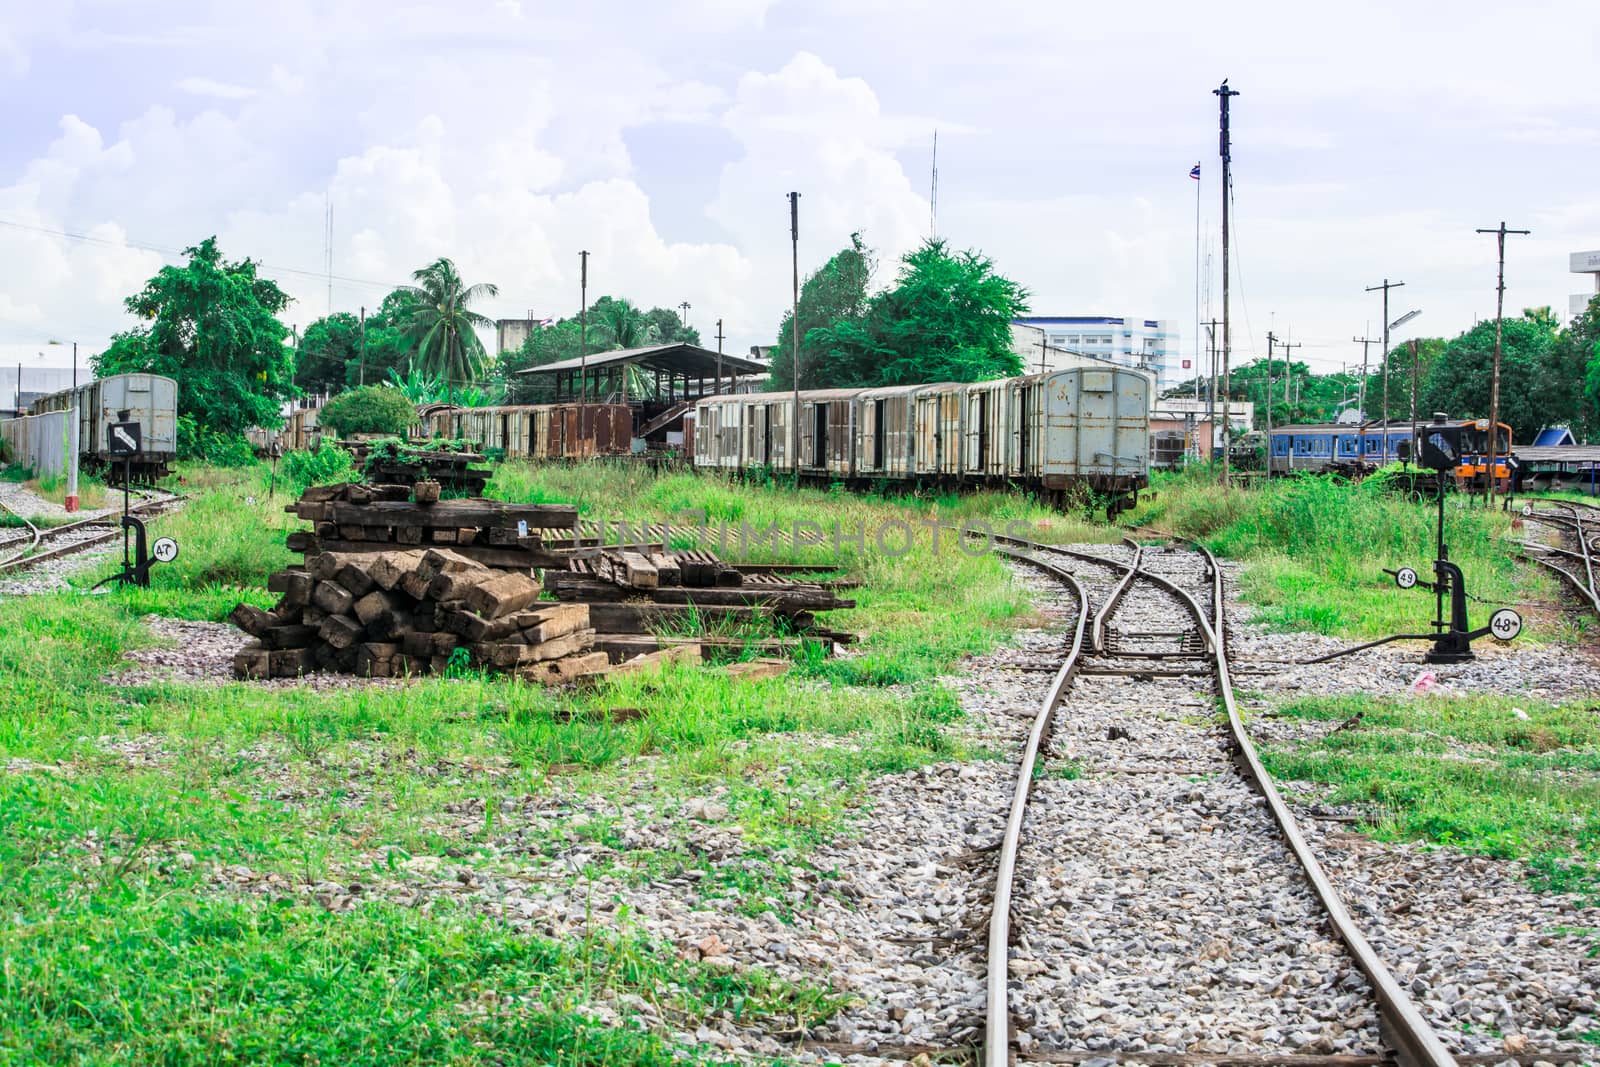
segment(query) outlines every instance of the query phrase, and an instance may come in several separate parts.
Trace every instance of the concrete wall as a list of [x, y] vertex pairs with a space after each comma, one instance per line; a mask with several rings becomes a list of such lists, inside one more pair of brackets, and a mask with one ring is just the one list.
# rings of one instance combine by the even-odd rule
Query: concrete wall
[[515, 351], [521, 348], [526, 339], [537, 326], [538, 320], [530, 319], [503, 319], [496, 322], [497, 339], [496, 354], [500, 355], [508, 351]]
[[64, 476], [66, 472], [68, 418], [71, 413], [67, 411], [56, 411], [37, 416], [0, 421], [0, 438], [6, 442], [7, 452], [20, 465], [33, 468], [38, 476]]

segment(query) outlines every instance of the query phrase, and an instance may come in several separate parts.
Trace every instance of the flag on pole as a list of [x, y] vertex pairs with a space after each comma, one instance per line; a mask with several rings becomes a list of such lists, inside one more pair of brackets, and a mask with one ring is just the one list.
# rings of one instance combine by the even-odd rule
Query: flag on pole
[[1197, 162], [1193, 167], [1189, 173], [1190, 178], [1198, 181], [1201, 177], [1201, 165]]
[[556, 321], [554, 317], [547, 317], [539, 321], [539, 326], [542, 328], [550, 328], [556, 326]]

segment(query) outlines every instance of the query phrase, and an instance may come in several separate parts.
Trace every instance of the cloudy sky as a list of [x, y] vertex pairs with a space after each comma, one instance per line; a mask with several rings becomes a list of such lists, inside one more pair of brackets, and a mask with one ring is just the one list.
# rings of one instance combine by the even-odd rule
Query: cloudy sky
[[90, 352], [128, 323], [120, 302], [178, 250], [216, 233], [228, 255], [255, 257], [296, 298], [285, 318], [300, 327], [328, 311], [323, 210], [334, 204], [332, 309], [372, 308], [414, 268], [447, 254], [470, 280], [499, 284], [490, 317], [576, 312], [579, 249], [591, 251], [590, 290], [672, 307], [685, 300], [705, 337], [724, 318], [731, 351], [770, 341], [790, 291], [786, 191], [801, 190], [801, 266], [813, 269], [859, 229], [884, 257], [879, 280], [891, 279], [894, 258], [928, 233], [930, 142], [939, 130], [938, 232], [959, 246], [980, 248], [1031, 291], [1034, 313], [1167, 317], [1194, 343], [1196, 185], [1186, 174], [1200, 160], [1202, 240], [1217, 254], [1219, 202], [1215, 86], [1226, 76], [1242, 95], [1234, 100], [1236, 354], [1259, 352], [1269, 327], [1305, 345], [1295, 353], [1326, 369], [1361, 356], [1350, 337], [1381, 326], [1376, 282], [1402, 279], [1391, 314], [1419, 306], [1425, 333], [1449, 335], [1494, 312], [1494, 240], [1472, 232], [1502, 221], [1535, 232], [1509, 243], [1507, 307], [1566, 303], [1590, 281], [1567, 273], [1567, 253], [1600, 246], [1600, 108], [1595, 107], [1600, 8], [1591, 0], [1504, 2], [1145, 4], [939, 0], [760, 0], [360, 2], [173, 0], [159, 4], [0, 1], [0, 94], [8, 104], [0, 145], [0, 359], [76, 339]]

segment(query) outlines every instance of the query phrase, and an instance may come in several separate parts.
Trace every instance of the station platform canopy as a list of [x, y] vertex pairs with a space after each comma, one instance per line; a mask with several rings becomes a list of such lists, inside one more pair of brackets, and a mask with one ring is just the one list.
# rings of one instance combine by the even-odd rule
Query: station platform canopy
[[[673, 399], [708, 396], [731, 389], [737, 377], [767, 373], [767, 366], [743, 357], [721, 354], [687, 343], [676, 343], [600, 352], [581, 357], [521, 370], [520, 375], [553, 381], [557, 400], [575, 399], [585, 394], [592, 400], [628, 395], [632, 390], [625, 387], [629, 377], [639, 380], [634, 370], [645, 376], [645, 382], [653, 381], [657, 398]], [[586, 377], [589, 388], [582, 388]]]

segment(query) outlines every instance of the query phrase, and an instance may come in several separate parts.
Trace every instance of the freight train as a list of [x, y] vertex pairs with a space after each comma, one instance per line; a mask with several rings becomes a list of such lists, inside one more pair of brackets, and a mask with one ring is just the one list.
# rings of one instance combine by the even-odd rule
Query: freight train
[[816, 483], [864, 486], [883, 483], [936, 488], [1011, 487], [1032, 491], [1061, 508], [1099, 495], [1113, 514], [1133, 505], [1148, 482], [1150, 466], [1150, 378], [1134, 370], [1078, 368], [991, 381], [799, 392], [798, 427], [794, 427], [796, 402], [792, 393], [718, 395], [697, 401], [691, 450], [696, 469], [738, 472], [764, 470]]
[[35, 399], [26, 412], [30, 417], [77, 407], [79, 414], [79, 462], [85, 472], [103, 472], [108, 480], [120, 480], [125, 466], [123, 457], [112, 457], [109, 425], [123, 420], [122, 413], [141, 427], [141, 451], [126, 462], [133, 481], [151, 481], [166, 476], [177, 454], [176, 380], [155, 374], [133, 373], [114, 375]]

